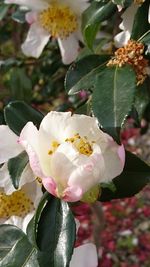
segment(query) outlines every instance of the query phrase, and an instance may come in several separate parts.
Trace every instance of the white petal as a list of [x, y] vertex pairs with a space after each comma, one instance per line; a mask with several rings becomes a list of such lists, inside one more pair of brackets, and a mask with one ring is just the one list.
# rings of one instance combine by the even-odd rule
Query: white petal
[[120, 28], [124, 30], [128, 30], [131, 33], [133, 25], [134, 19], [134, 17], [137, 11], [138, 7], [139, 6], [134, 4], [134, 3], [128, 8], [127, 8], [121, 17], [122, 17], [123, 21], [120, 26]]
[[45, 134], [49, 140], [49, 144], [52, 141], [56, 140], [60, 143], [64, 142], [66, 138], [73, 137], [74, 134], [79, 133], [82, 137], [87, 136], [88, 139], [92, 141], [96, 141], [99, 139], [103, 139], [104, 142], [105, 138], [105, 134], [98, 128], [98, 126], [96, 118], [84, 115], [74, 114], [72, 117], [71, 112], [58, 112], [52, 111], [47, 114], [42, 121], [42, 122], [40, 126], [40, 132], [43, 132], [43, 136]]
[[58, 42], [60, 49], [63, 63], [65, 64], [69, 64], [73, 62], [77, 57], [79, 52], [80, 46], [79, 48], [79, 43], [78, 39], [77, 39], [75, 34], [74, 34], [69, 35], [66, 39], [62, 39], [58, 38]]
[[14, 225], [21, 229], [25, 234], [26, 232], [26, 231], [28, 224], [34, 215], [34, 212], [31, 212], [24, 217], [24, 218], [16, 216], [11, 216], [6, 222], [5, 220], [5, 224], [9, 224]]
[[148, 17], [148, 21], [150, 24], [150, 5], [149, 6]]
[[41, 198], [43, 194], [42, 192], [42, 188], [40, 184], [39, 185], [37, 181], [33, 181], [35, 182], [25, 184], [22, 188], [22, 189], [26, 194], [29, 198], [30, 199], [31, 199], [34, 204], [34, 206], [36, 209], [38, 205]]
[[90, 243], [88, 243], [80, 246], [74, 249], [74, 252], [71, 260], [70, 265], [69, 267], [97, 267], [98, 265], [98, 260], [97, 256], [96, 247], [94, 244]]
[[33, 23], [30, 27], [27, 37], [25, 41], [22, 45], [22, 49], [23, 53], [27, 56], [38, 58], [41, 54], [44, 48], [48, 42], [50, 37], [50, 34], [45, 30], [37, 23]]
[[4, 125], [1, 125], [0, 128], [0, 164], [3, 163], [16, 156], [23, 151], [23, 148], [17, 143], [18, 139], [17, 135], [16, 135], [10, 130], [8, 126]]
[[29, 9], [36, 10], [42, 10], [48, 7], [48, 3], [46, 1], [38, 0], [5, 0], [4, 2], [7, 4], [16, 4], [21, 6], [25, 6], [29, 8]]
[[131, 35], [129, 31], [123, 31], [121, 32], [114, 37], [115, 46], [118, 48], [123, 46], [126, 45], [130, 38], [130, 34]]

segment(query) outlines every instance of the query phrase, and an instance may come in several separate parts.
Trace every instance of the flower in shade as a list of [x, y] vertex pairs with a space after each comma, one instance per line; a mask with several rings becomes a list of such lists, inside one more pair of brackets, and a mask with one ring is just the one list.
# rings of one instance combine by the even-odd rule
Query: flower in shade
[[121, 173], [123, 169], [125, 158], [124, 147], [119, 145], [108, 135], [99, 129], [96, 118], [77, 114], [71, 115], [71, 112], [49, 112], [44, 118], [41, 123], [39, 130], [34, 125], [32, 122], [28, 122], [22, 130], [20, 135], [19, 142], [25, 149], [29, 156], [30, 165], [35, 175], [36, 176], [41, 178], [44, 185], [48, 192], [66, 201], [73, 202], [82, 199], [85, 193], [95, 186], [103, 182], [108, 182]]
[[83, 11], [87, 8], [89, 4], [87, 0], [74, 0], [76, 1], [68, 0], [13, 0], [5, 0], [5, 4], [12, 4], [12, 3], [27, 7], [29, 11], [28, 11], [26, 15], [26, 19], [30, 26], [29, 32], [25, 41], [22, 46], [22, 50], [25, 55], [34, 57], [38, 58], [42, 52], [45, 46], [48, 42], [50, 37], [57, 38], [60, 49], [62, 55], [62, 59], [65, 64], [70, 64], [77, 57], [79, 50], [79, 40], [82, 41], [81, 29], [81, 15]]
[[42, 196], [41, 186], [35, 181], [35, 177], [28, 163], [21, 175], [20, 180], [20, 184], [18, 190], [13, 187], [7, 165], [8, 160], [16, 156], [22, 152], [23, 148], [19, 145], [18, 141], [18, 137], [10, 130], [8, 126], [4, 125], [0, 125], [0, 152], [1, 150], [0, 157], [0, 164], [3, 164], [0, 170], [0, 223], [12, 224], [17, 226], [25, 232], [29, 221], [30, 221], [34, 214], [36, 208]]
[[[114, 39], [115, 45], [117, 47], [121, 47], [127, 44], [130, 39], [134, 22], [134, 19], [137, 11], [139, 7], [144, 1], [140, 0], [142, 1], [136, 1], [129, 6], [121, 16], [122, 20], [121, 25], [120, 23], [119, 27], [121, 30], [121, 32], [116, 35]], [[150, 22], [150, 8], [149, 6], [148, 19], [149, 24]]]

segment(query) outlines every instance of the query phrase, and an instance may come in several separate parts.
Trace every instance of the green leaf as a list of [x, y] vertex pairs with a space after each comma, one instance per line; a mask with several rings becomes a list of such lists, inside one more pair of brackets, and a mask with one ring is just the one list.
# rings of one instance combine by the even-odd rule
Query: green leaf
[[12, 14], [12, 19], [17, 22], [20, 23], [25, 23], [26, 21], [25, 16], [27, 12], [28, 11], [20, 10], [18, 7], [17, 11]]
[[104, 64], [107, 62], [110, 57], [106, 55], [100, 55], [102, 56], [96, 55], [91, 55], [86, 57], [85, 57], [78, 61], [72, 64], [69, 69], [66, 76], [65, 83], [65, 87], [67, 91], [70, 95], [73, 94], [77, 93], [82, 90], [88, 90], [94, 88], [94, 83], [96, 79], [96, 75], [99, 74], [100, 71]]
[[25, 69], [23, 68], [14, 67], [11, 71], [10, 77], [9, 84], [8, 84], [13, 98], [16, 100], [23, 100], [27, 102], [30, 102], [32, 95], [32, 84], [31, 80], [27, 75]]
[[27, 153], [24, 151], [17, 156], [13, 158], [8, 161], [8, 169], [12, 183], [15, 189], [18, 189], [19, 188], [19, 184], [22, 172], [23, 172], [29, 160]]
[[95, 85], [95, 89], [93, 93], [92, 104], [93, 111], [95, 116], [97, 117], [100, 124], [107, 132], [109, 134], [119, 143], [119, 139], [120, 129], [126, 117], [129, 113], [132, 107], [134, 99], [136, 86], [136, 81], [135, 74], [132, 68], [128, 65], [121, 68], [117, 67], [107, 67], [98, 75], [96, 84]]
[[143, 115], [144, 112], [147, 106], [150, 102], [149, 87], [148, 87], [149, 85], [147, 81], [145, 81], [142, 85], [138, 86], [136, 92], [135, 97], [134, 106], [138, 114], [140, 120], [142, 119]]
[[113, 0], [113, 2], [114, 4], [124, 6], [125, 0]]
[[14, 226], [10, 225], [0, 225], [0, 267], [36, 267], [34, 266], [39, 267], [39, 265], [37, 259], [37, 252], [36, 250], [31, 244], [28, 240], [27, 237], [21, 230]]
[[138, 9], [135, 15], [132, 31], [131, 35], [131, 39], [136, 40], [137, 40], [145, 33], [149, 30], [148, 16], [149, 8], [149, 1], [145, 1]]
[[126, 152], [126, 157], [125, 166], [123, 171], [119, 176], [114, 179], [113, 180], [114, 186], [115, 184], [116, 190], [114, 192], [107, 188], [102, 188], [102, 192], [101, 196], [99, 200], [102, 201], [109, 201], [112, 199], [116, 199], [130, 197], [134, 196], [136, 194], [146, 186], [150, 181], [150, 166], [149, 166], [144, 162], [133, 154], [129, 153], [131, 152]]
[[49, 266], [54, 267], [68, 267], [70, 262], [73, 251], [76, 233], [75, 224], [74, 218], [67, 203], [60, 200], [60, 199], [52, 197], [51, 195], [46, 193], [41, 201], [37, 210], [37, 214], [35, 215], [34, 224], [34, 232], [36, 236], [37, 244], [40, 251], [38, 253], [38, 259], [40, 267], [45, 267]]
[[4, 4], [0, 4], [0, 21], [4, 18], [7, 13], [9, 6]]
[[116, 5], [111, 2], [112, 1], [106, 2], [108, 1], [103, 1], [95, 2], [93, 1], [89, 8], [84, 11], [82, 17], [82, 29], [84, 38], [87, 45], [90, 49], [92, 49], [93, 43], [98, 29], [101, 22], [105, 21], [113, 15], [117, 9]]
[[10, 129], [18, 135], [20, 135], [20, 133], [22, 129], [26, 124], [28, 121], [32, 121], [38, 128], [40, 124], [42, 119], [43, 119], [43, 114], [36, 110], [31, 107], [25, 103], [21, 101], [15, 101], [10, 103], [5, 107], [4, 112], [5, 120]]

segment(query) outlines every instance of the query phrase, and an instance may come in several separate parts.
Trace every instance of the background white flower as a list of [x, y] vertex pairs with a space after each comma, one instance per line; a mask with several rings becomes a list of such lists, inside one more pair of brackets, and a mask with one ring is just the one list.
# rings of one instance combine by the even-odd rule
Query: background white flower
[[28, 56], [30, 56], [38, 58], [42, 52], [45, 46], [48, 42], [50, 37], [57, 38], [61, 53], [64, 64], [70, 64], [77, 57], [79, 50], [79, 40], [83, 41], [82, 40], [81, 29], [81, 14], [89, 5], [87, 0], [74, 0], [76, 1], [68, 0], [31, 0], [33, 1], [25, 0], [5, 0], [5, 4], [12, 4], [12, 3], [27, 7], [29, 11], [26, 15], [26, 19], [30, 25], [29, 32], [25, 41], [22, 47], [23, 53]]
[[71, 117], [71, 112], [49, 112], [44, 118], [41, 123], [39, 130], [39, 132], [32, 122], [28, 122], [22, 130], [19, 141], [28, 153], [31, 167], [35, 175], [41, 178], [45, 187], [50, 193], [67, 201], [77, 201], [81, 199], [85, 192], [86, 192], [94, 186], [102, 182], [107, 182], [111, 180], [122, 172], [124, 165], [124, 148], [115, 143], [110, 136], [102, 132], [98, 127], [96, 118], [83, 115], [79, 115], [75, 114]]
[[0, 164], [4, 163], [0, 170], [0, 223], [12, 224], [17, 226], [25, 232], [27, 226], [29, 222], [33, 216], [36, 208], [43, 194], [42, 193], [41, 186], [36, 181], [32, 171], [28, 163], [20, 178], [20, 183], [18, 191], [13, 187], [7, 166], [7, 161], [11, 158], [16, 156], [23, 151], [23, 149], [18, 142], [18, 137], [10, 130], [8, 126], [2, 124], [0, 127]]

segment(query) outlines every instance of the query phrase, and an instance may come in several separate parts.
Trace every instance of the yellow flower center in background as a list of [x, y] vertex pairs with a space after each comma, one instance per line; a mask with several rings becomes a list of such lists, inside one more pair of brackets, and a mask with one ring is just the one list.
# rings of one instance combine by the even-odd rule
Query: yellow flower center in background
[[71, 142], [79, 152], [81, 154], [85, 154], [83, 155], [89, 156], [93, 153], [92, 144], [89, 143], [86, 136], [85, 136], [81, 138], [81, 137], [78, 133], [76, 134], [71, 138], [68, 138], [64, 141], [69, 142]]
[[15, 192], [10, 195], [6, 195], [5, 193], [1, 192], [0, 195], [0, 218], [6, 219], [7, 218], [14, 215], [16, 216], [23, 217], [33, 210], [33, 203], [28, 197], [23, 190], [20, 190]]
[[67, 6], [58, 4], [57, 4], [55, 0], [54, 2], [49, 8], [42, 11], [39, 15], [39, 20], [42, 27], [50, 33], [52, 37], [56, 37], [56, 38], [60, 37], [61, 38], [65, 38], [67, 37], [76, 30], [78, 26], [77, 17], [73, 11]]

